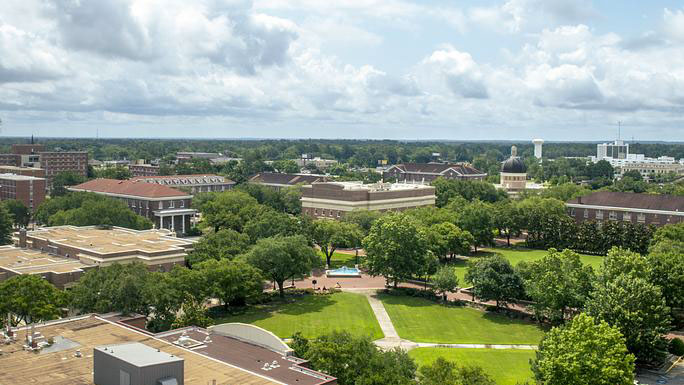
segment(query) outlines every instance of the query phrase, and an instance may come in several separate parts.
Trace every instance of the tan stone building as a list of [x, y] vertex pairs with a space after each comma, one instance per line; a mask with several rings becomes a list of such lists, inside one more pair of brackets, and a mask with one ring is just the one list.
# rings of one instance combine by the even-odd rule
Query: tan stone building
[[387, 183], [365, 184], [358, 182], [324, 182], [302, 187], [302, 213], [315, 218], [324, 218], [337, 219], [342, 217], [345, 213], [356, 210], [391, 211], [399, 211], [415, 207], [432, 206], [436, 203], [435, 187], [419, 184]]

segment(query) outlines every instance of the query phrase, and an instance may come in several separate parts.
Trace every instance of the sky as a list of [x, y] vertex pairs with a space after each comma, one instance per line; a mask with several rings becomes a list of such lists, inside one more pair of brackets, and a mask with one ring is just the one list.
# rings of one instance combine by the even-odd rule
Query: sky
[[147, 137], [415, 139], [428, 140], [525, 140], [538, 137], [548, 140], [615, 140], [620, 120], [622, 139], [684, 141], [684, 1], [509, 0], [505, 1], [299, 0], [1, 0], [0, 9], [0, 136]]

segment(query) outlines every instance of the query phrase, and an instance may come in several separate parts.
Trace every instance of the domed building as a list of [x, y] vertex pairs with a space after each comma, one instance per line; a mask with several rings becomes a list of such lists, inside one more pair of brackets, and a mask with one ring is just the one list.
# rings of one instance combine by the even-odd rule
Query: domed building
[[500, 187], [510, 192], [516, 192], [524, 190], [526, 188], [527, 180], [527, 173], [526, 175], [527, 168], [523, 160], [517, 156], [517, 150], [516, 146], [511, 146], [511, 156], [505, 161], [502, 164], [500, 176]]

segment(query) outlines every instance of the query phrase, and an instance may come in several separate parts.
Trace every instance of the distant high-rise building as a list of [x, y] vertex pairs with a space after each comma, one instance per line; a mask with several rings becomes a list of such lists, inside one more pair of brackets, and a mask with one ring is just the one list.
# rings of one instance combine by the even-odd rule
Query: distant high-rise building
[[542, 146], [545, 140], [541, 139], [533, 139], [534, 149], [534, 154], [535, 158], [540, 159], [542, 158]]
[[600, 160], [607, 157], [615, 159], [624, 159], [628, 158], [629, 152], [629, 144], [621, 140], [616, 140], [612, 143], [603, 143], [597, 145], [597, 159]]

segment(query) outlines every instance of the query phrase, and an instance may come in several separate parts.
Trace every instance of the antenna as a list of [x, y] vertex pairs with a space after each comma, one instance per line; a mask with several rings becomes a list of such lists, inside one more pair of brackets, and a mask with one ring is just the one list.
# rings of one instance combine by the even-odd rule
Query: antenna
[[621, 121], [617, 121], [618, 125], [618, 141], [620, 140], [621, 132]]

